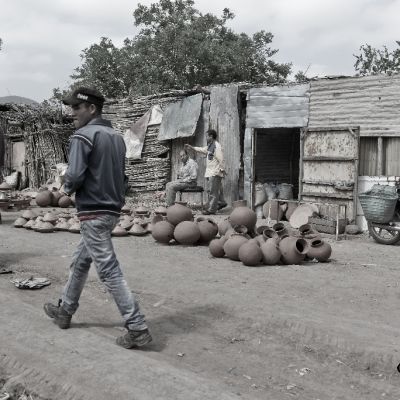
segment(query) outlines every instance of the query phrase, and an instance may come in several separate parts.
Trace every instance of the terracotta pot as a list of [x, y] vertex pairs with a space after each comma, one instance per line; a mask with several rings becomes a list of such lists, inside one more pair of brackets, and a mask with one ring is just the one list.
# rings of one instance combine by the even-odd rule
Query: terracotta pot
[[229, 259], [239, 261], [239, 249], [242, 245], [248, 241], [248, 239], [244, 236], [240, 234], [233, 234], [224, 244], [224, 248], [223, 246], [226, 255]]
[[299, 203], [288, 202], [287, 205], [288, 205], [286, 210], [285, 212], [285, 216], [288, 221], [295, 210], [297, 208], [298, 204]]
[[224, 248], [224, 241], [220, 238], [218, 239], [213, 239], [209, 244], [209, 250], [212, 256], [217, 258], [221, 258], [224, 257], [225, 253]]
[[247, 200], [237, 200], [232, 203], [232, 208], [243, 207], [247, 207]]
[[134, 224], [132, 220], [128, 217], [129, 218], [125, 218], [119, 222], [121, 223], [117, 224], [122, 228], [126, 230], [129, 230], [133, 225]]
[[193, 215], [191, 209], [182, 204], [178, 203], [175, 203], [175, 204], [167, 208], [167, 219], [171, 224], [176, 225], [183, 221], [192, 221], [193, 219]]
[[230, 222], [232, 226], [239, 225], [243, 225], [247, 227], [249, 231], [254, 230], [255, 224], [256, 226], [257, 218], [256, 214], [254, 211], [247, 207], [235, 207], [229, 217]]
[[46, 190], [39, 192], [36, 196], [35, 200], [36, 204], [40, 207], [46, 207], [50, 205], [51, 205], [52, 199], [52, 194], [49, 190]]
[[211, 219], [205, 219], [201, 220], [197, 220], [197, 224], [200, 231], [200, 237], [199, 241], [203, 243], [207, 243], [214, 239], [218, 232], [218, 225]]
[[283, 239], [285, 237], [289, 236], [289, 232], [283, 223], [279, 222], [275, 224], [274, 224], [272, 228], [277, 234], [278, 235], [280, 239]]
[[58, 205], [62, 208], [67, 208], [71, 206], [72, 206], [72, 201], [70, 197], [65, 195], [62, 195], [58, 200]]
[[154, 211], [154, 212], [157, 216], [157, 214], [164, 216], [168, 215], [167, 214], [167, 208], [163, 206], [161, 206], [157, 207]]
[[70, 226], [68, 230], [69, 232], [74, 233], [80, 233], [81, 226], [79, 221], [74, 221]]
[[199, 227], [197, 223], [192, 221], [181, 221], [175, 228], [174, 233], [174, 237], [177, 242], [184, 245], [192, 245], [199, 241], [201, 235]]
[[279, 243], [279, 248], [282, 254], [281, 260], [285, 264], [298, 264], [303, 261], [309, 249], [308, 242], [304, 239], [290, 236], [282, 239]]
[[255, 266], [260, 264], [262, 259], [263, 255], [260, 248], [256, 242], [253, 242], [250, 240], [240, 246], [238, 254], [240, 260], [244, 265], [249, 266]]
[[174, 225], [167, 221], [160, 221], [156, 223], [155, 223], [151, 232], [153, 237], [156, 241], [161, 243], [168, 244], [174, 237]]
[[49, 222], [53, 224], [55, 224], [57, 222], [58, 216], [51, 212], [49, 212], [44, 215], [43, 220], [45, 222]]
[[58, 202], [61, 197], [63, 196], [59, 190], [57, 189], [53, 189], [51, 193], [52, 193], [51, 204], [51, 206], [56, 207], [58, 206]]
[[21, 216], [26, 219], [29, 220], [35, 219], [37, 216], [37, 214], [31, 210], [28, 209], [23, 212]]
[[248, 240], [248, 243], [257, 244], [255, 245], [260, 246], [261, 243], [256, 239], [258, 238], [252, 238]]
[[232, 228], [232, 226], [229, 220], [229, 218], [226, 218], [218, 224], [218, 231], [220, 236], [222, 237], [227, 232], [229, 228]]
[[314, 259], [314, 258], [321, 262], [325, 262], [328, 261], [328, 260], [331, 255], [332, 249], [329, 243], [326, 242], [321, 239], [314, 239], [310, 241], [310, 246], [307, 255], [309, 258]]
[[23, 226], [24, 228], [28, 229], [32, 229], [32, 227], [35, 222], [35, 220], [33, 219], [31, 219], [27, 221]]
[[248, 230], [246, 226], [242, 225], [236, 225], [236, 226], [229, 228], [226, 232], [224, 236], [228, 239], [233, 235], [236, 234], [240, 234], [244, 236], [248, 239], [250, 239], [250, 236], [247, 234]]
[[268, 201], [264, 203], [263, 208], [263, 214], [265, 218], [277, 221], [281, 220], [283, 216], [283, 211], [279, 205], [279, 201]]
[[258, 226], [255, 230], [255, 231], [257, 234], [258, 235], [262, 235], [264, 230], [270, 227], [266, 225], [262, 225]]
[[269, 239], [264, 243], [260, 246], [260, 247], [263, 257], [263, 263], [267, 265], [274, 265], [278, 264], [281, 258], [281, 251], [279, 250], [279, 246], [277, 242], [273, 239]]
[[265, 228], [263, 232], [263, 236], [265, 240], [272, 239], [273, 239], [277, 242], [279, 242], [280, 239], [278, 234], [274, 229], [270, 228]]
[[50, 233], [54, 231], [54, 225], [50, 222], [43, 221], [36, 230], [37, 232], [44, 233]]
[[266, 240], [263, 235], [259, 235], [255, 237], [254, 240], [258, 240], [257, 241], [260, 246], [264, 243], [266, 242]]
[[138, 236], [142, 236], [148, 233], [146, 228], [144, 228], [141, 224], [135, 223], [134, 223], [128, 231], [129, 235]]
[[119, 237], [127, 236], [128, 234], [127, 230], [118, 225], [112, 230], [111, 234], [112, 236]]
[[54, 229], [60, 231], [68, 231], [70, 227], [70, 224], [66, 221], [60, 221], [55, 225]]
[[27, 222], [27, 220], [25, 218], [19, 217], [14, 221], [14, 227], [18, 228], [22, 228]]

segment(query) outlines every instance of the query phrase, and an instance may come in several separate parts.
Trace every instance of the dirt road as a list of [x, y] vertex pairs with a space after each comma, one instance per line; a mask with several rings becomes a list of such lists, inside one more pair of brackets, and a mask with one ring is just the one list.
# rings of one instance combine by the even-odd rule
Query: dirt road
[[10, 283], [10, 275], [0, 275], [0, 388], [0, 392], [26, 389], [34, 399], [212, 399], [315, 399], [400, 399], [400, 374], [395, 370], [400, 358], [400, 300], [399, 247], [378, 245], [368, 238], [333, 242], [332, 262], [323, 264], [307, 263], [300, 265], [250, 268], [229, 260], [211, 258], [207, 248], [157, 245], [151, 237], [134, 237], [116, 238], [114, 243], [126, 277], [133, 291], [138, 295], [155, 341], [145, 350], [124, 350], [114, 344], [115, 338], [124, 331], [115, 305], [92, 270], [70, 330], [60, 330], [42, 311], [43, 302], [57, 300], [68, 273], [68, 267], [79, 236], [68, 233], [41, 234], [10, 226], [16, 214], [5, 213], [0, 228], [0, 264], [14, 270], [13, 277], [41, 276], [51, 279], [51, 285], [36, 291], [19, 290]]

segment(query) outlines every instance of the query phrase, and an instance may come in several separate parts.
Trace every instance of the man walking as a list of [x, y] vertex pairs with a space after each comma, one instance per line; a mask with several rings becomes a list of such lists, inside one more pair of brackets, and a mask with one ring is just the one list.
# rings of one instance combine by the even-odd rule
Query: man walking
[[194, 147], [188, 144], [185, 144], [185, 148], [191, 149], [199, 153], [206, 154], [206, 166], [205, 177], [208, 183], [209, 197], [209, 204], [208, 209], [202, 213], [206, 215], [215, 214], [217, 210], [221, 209], [227, 206], [227, 204], [224, 199], [222, 185], [222, 180], [225, 174], [225, 170], [224, 159], [221, 146], [217, 140], [217, 133], [214, 129], [207, 130], [207, 146], [203, 147]]
[[175, 201], [177, 191], [190, 187], [196, 186], [197, 182], [198, 167], [197, 162], [188, 156], [186, 150], [181, 150], [180, 154], [180, 158], [182, 162], [181, 166], [178, 173], [178, 179], [167, 183], [166, 188], [166, 202], [167, 206], [171, 206]]
[[69, 329], [72, 316], [79, 306], [79, 300], [87, 278], [91, 263], [94, 263], [99, 277], [113, 297], [124, 320], [128, 332], [117, 339], [117, 344], [126, 348], [139, 347], [149, 343], [152, 339], [138, 304], [124, 278], [114, 251], [111, 239], [111, 232], [118, 221], [121, 209], [125, 201], [124, 197], [127, 181], [125, 174], [125, 146], [123, 137], [114, 131], [110, 122], [102, 118], [102, 108], [105, 99], [101, 93], [94, 89], [81, 87], [73, 91], [69, 97], [63, 99], [64, 104], [71, 106], [74, 124], [77, 129], [70, 139], [69, 162], [63, 190], [66, 195], [76, 194], [77, 213], [81, 223], [81, 238], [71, 264], [69, 277], [57, 306], [50, 303], [44, 305], [45, 313], [57, 323], [60, 328]]

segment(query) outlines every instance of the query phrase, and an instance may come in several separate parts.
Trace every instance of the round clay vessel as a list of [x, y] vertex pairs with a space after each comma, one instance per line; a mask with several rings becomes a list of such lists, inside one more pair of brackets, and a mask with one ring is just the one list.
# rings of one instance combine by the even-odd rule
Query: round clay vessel
[[299, 203], [289, 202], [287, 204], [287, 208], [285, 212], [285, 216], [288, 221], [295, 210], [297, 208], [298, 204]]
[[26, 219], [29, 220], [27, 219], [31, 220], [36, 218], [37, 216], [35, 212], [29, 209], [23, 212], [21, 216]]
[[54, 231], [54, 225], [50, 222], [43, 221], [36, 230], [37, 232], [44, 233], [50, 233]]
[[118, 225], [117, 224], [113, 230], [112, 229], [111, 235], [117, 237], [127, 236], [128, 234], [127, 230]]
[[232, 226], [239, 225], [245, 225], [248, 229], [249, 231], [254, 229], [257, 219], [256, 213], [254, 211], [247, 207], [235, 207], [229, 217], [230, 222]]
[[275, 224], [274, 224], [272, 228], [278, 235], [281, 240], [283, 238], [289, 236], [289, 233], [287, 229], [283, 223], [279, 222]]
[[309, 249], [308, 243], [305, 239], [289, 236], [280, 240], [279, 244], [279, 248], [282, 254], [281, 259], [284, 264], [297, 264], [301, 263], [304, 259]]
[[261, 243], [258, 241], [257, 237], [253, 238], [252, 238], [248, 240], [248, 243], [255, 244], [258, 246], [260, 246]]
[[266, 225], [262, 225], [258, 226], [255, 230], [255, 231], [257, 234], [258, 235], [262, 235], [264, 230], [270, 227]]
[[278, 233], [273, 229], [271, 228], [265, 228], [263, 232], [263, 236], [265, 240], [272, 239], [274, 239], [277, 243], [280, 239]]
[[262, 259], [262, 253], [260, 247], [255, 243], [250, 240], [240, 246], [238, 254], [240, 260], [244, 265], [249, 266], [254, 266], [259, 265]]
[[242, 235], [240, 234], [233, 234], [224, 244], [224, 248], [223, 246], [226, 255], [229, 259], [239, 261], [239, 249], [242, 245], [248, 241], [248, 239]]
[[50, 205], [51, 205], [52, 199], [52, 194], [49, 190], [46, 190], [39, 192], [36, 196], [35, 200], [37, 205], [40, 207], [46, 207]]
[[59, 203], [58, 205], [59, 199], [64, 195], [57, 189], [53, 189], [51, 193], [52, 193], [51, 204], [51, 206], [56, 207], [59, 205]]
[[232, 226], [229, 220], [229, 218], [226, 218], [218, 224], [218, 231], [220, 236], [226, 235], [225, 234], [229, 228], [232, 228]]
[[225, 253], [223, 246], [224, 246], [224, 241], [220, 238], [218, 239], [213, 239], [209, 244], [209, 250], [212, 256], [217, 258], [221, 258], [224, 257]]
[[279, 203], [278, 201], [274, 201], [268, 200], [270, 201], [265, 202], [263, 206], [263, 214], [265, 218], [277, 221], [281, 220], [283, 216], [283, 211], [281, 207], [280, 208]]
[[218, 225], [211, 219], [206, 219], [198, 221], [197, 220], [197, 224], [200, 232], [200, 237], [199, 241], [203, 243], [208, 243], [217, 235], [218, 231]]
[[184, 245], [192, 245], [199, 241], [201, 235], [199, 227], [197, 223], [193, 221], [181, 221], [175, 228], [174, 233], [174, 237], [177, 242]]
[[27, 219], [20, 217], [18, 217], [14, 222], [13, 226], [17, 228], [21, 228], [27, 223]]
[[248, 230], [246, 226], [242, 225], [236, 225], [236, 226], [229, 228], [226, 232], [224, 236], [228, 239], [233, 235], [236, 234], [240, 234], [244, 236], [248, 239], [250, 239], [250, 236], [246, 233], [248, 233]]
[[147, 229], [146, 229], [140, 224], [135, 223], [135, 224], [131, 225], [133, 226], [128, 230], [129, 235], [138, 236], [142, 236], [146, 234], [147, 234]]
[[67, 208], [71, 206], [72, 206], [72, 201], [70, 197], [65, 195], [63, 195], [58, 199], [58, 203], [59, 207], [63, 208]]
[[268, 239], [267, 241], [262, 244], [261, 244], [260, 248], [263, 256], [263, 263], [267, 265], [274, 265], [278, 264], [281, 258], [281, 252], [279, 249], [278, 243], [273, 239]]
[[326, 242], [321, 239], [314, 239], [310, 241], [310, 246], [308, 250], [307, 255], [309, 258], [314, 259], [314, 258], [321, 262], [325, 262], [328, 261], [328, 260], [331, 255], [332, 249], [329, 243]]
[[161, 243], [168, 244], [174, 237], [174, 225], [167, 221], [160, 221], [156, 223], [155, 223], [151, 232], [153, 237], [156, 241]]
[[176, 225], [183, 221], [192, 221], [193, 219], [193, 215], [191, 209], [184, 205], [179, 203], [175, 203], [175, 204], [167, 208], [167, 219], [171, 224]]

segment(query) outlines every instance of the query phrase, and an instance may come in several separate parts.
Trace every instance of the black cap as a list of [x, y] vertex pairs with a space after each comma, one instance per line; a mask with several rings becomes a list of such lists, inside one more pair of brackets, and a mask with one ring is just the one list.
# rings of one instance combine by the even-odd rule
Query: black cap
[[85, 102], [97, 105], [102, 106], [105, 100], [104, 96], [97, 90], [91, 88], [81, 87], [76, 89], [68, 96], [62, 99], [63, 103], [67, 105], [74, 106], [79, 104]]

